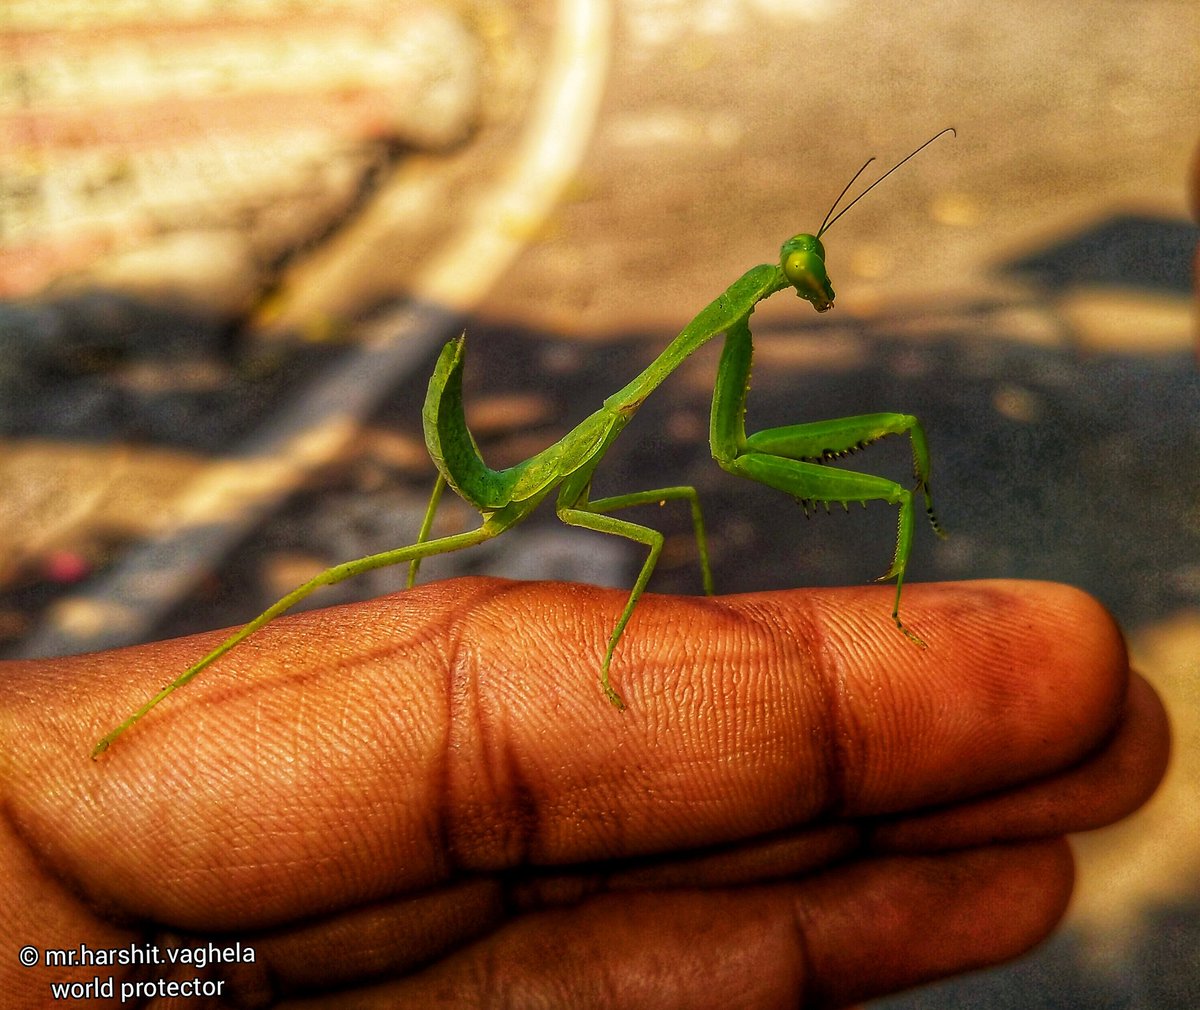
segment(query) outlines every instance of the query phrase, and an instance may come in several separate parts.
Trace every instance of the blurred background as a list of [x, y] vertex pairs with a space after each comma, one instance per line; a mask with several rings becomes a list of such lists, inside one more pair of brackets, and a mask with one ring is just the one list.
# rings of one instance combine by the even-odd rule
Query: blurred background
[[[412, 541], [434, 475], [419, 432], [424, 387], [442, 341], [468, 328], [467, 415], [491, 464], [508, 465], [546, 446], [639, 370], [694, 313], [796, 231], [816, 230], [835, 196], [869, 155], [886, 168], [946, 125], [957, 127], [842, 218], [825, 239], [838, 308], [821, 316], [785, 293], [758, 309], [750, 429], [882, 409], [917, 413], [929, 430], [944, 543], [919, 530], [910, 578], [1032, 577], [1069, 581], [1099, 596], [1124, 624], [1135, 657], [1170, 705], [1177, 743], [1169, 780], [1146, 810], [1119, 827], [1079, 838], [1079, 893], [1065, 929], [1022, 962], [877, 1003], [877, 1008], [1193, 1007], [1200, 982], [1200, 428], [1189, 266], [1197, 240], [1185, 189], [1200, 132], [1200, 10], [1190, 1], [869, 5], [857, 0], [537, 0], [531, 3], [338, 0], [7, 0], [0, 12], [0, 638], [8, 656], [74, 653], [239, 623], [325, 566]], [[696, 484], [706, 509], [719, 592], [868, 581], [887, 568], [895, 526], [883, 506], [808, 520], [785, 495], [730, 478], [709, 459], [707, 425], [717, 346], [695, 354], [645, 406], [597, 473], [598, 495], [676, 482]], [[488, 546], [427, 563], [427, 578], [476, 572], [630, 585], [642, 558], [638, 548], [559, 525], [550, 511]], [[665, 508], [653, 520], [670, 535], [652, 590], [693, 593], [701, 588], [686, 514]], [[341, 585], [312, 601], [324, 605], [400, 589], [404, 573], [383, 571]], [[903, 476], [907, 448], [875, 446], [863, 469]], [[456, 502], [438, 516], [444, 531], [466, 528], [474, 515]]]

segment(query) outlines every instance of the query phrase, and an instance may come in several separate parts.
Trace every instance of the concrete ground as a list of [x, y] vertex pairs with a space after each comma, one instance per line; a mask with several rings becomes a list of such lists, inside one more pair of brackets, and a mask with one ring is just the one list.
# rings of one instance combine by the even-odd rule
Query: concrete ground
[[[1187, 2], [872, 6], [849, 0], [565, 0], [532, 4], [380, 5], [361, 0], [315, 2], [301, 19], [273, 0], [186, 4], [45, 1], [8, 4], [0, 35], [8, 73], [0, 84], [0, 516], [0, 637], [14, 653], [69, 651], [238, 623], [321, 567], [411, 540], [432, 472], [420, 445], [419, 404], [437, 345], [465, 318], [469, 329], [468, 404], [489, 460], [509, 463], [543, 447], [639, 369], [692, 314], [792, 233], [817, 227], [833, 199], [869, 154], [887, 166], [947, 124], [959, 135], [938, 141], [837, 223], [826, 239], [838, 308], [824, 316], [782, 294], [755, 313], [758, 372], [749, 407], [752, 428], [887, 408], [919, 413], [930, 433], [945, 543], [918, 536], [914, 578], [1017, 576], [1070, 581], [1098, 595], [1125, 625], [1134, 654], [1173, 710], [1177, 757], [1161, 794], [1129, 823], [1080, 839], [1080, 892], [1065, 931], [1021, 963], [880, 1003], [890, 1007], [1191, 1007], [1200, 977], [1200, 679], [1200, 439], [1188, 265], [1197, 239], [1183, 188], [1197, 140], [1200, 11]], [[786, 497], [737, 483], [710, 463], [705, 437], [716, 348], [697, 353], [643, 410], [598, 474], [598, 490], [651, 486], [668, 460], [706, 502], [720, 591], [866, 581], [886, 567], [893, 524], [878, 510], [803, 523]], [[550, 514], [478, 551], [429, 564], [429, 577], [469, 571], [629, 584], [638, 554], [557, 525]], [[671, 537], [654, 590], [698, 591], [684, 518], [663, 513]], [[382, 572], [323, 597], [322, 604], [396, 589], [400, 577]], [[878, 448], [880, 467], [903, 472], [903, 455]]]

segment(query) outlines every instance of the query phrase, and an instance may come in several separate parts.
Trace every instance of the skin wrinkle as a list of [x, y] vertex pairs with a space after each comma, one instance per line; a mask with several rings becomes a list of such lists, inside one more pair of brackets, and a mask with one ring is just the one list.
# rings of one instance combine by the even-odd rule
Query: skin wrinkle
[[861, 830], [853, 821], [807, 827], [797, 831], [792, 829], [722, 844], [706, 845], [668, 859], [659, 856], [633, 857], [615, 863], [604, 879], [604, 888], [608, 890], [630, 889], [721, 888], [808, 875], [862, 851]]
[[[645, 593], [641, 600], [613, 663], [614, 680], [624, 680], [629, 691], [642, 694], [650, 721], [647, 727], [651, 747], [663, 746], [673, 732], [679, 731], [683, 724], [670, 718], [670, 713], [688, 713], [694, 717], [688, 725], [697, 732], [680, 763], [686, 770], [700, 766], [695, 759], [724, 738], [726, 730], [721, 703], [725, 695], [724, 682], [709, 658], [697, 654], [690, 621], [681, 616], [673, 622], [640, 619], [653, 618], [660, 604], [659, 594]], [[707, 601], [688, 598], [686, 618], [693, 617], [692, 608]], [[647, 604], [646, 613], [639, 613], [643, 603]], [[659, 695], [661, 702], [651, 696]]]
[[[821, 654], [837, 669], [827, 674], [838, 686], [834, 747], [841, 763], [830, 770], [838, 772], [839, 804], [826, 812], [835, 816], [859, 815], [863, 800], [880, 790], [879, 777], [898, 768], [899, 755], [913, 752], [916, 735], [939, 720], [920, 710], [922, 693], [907, 667], [928, 653], [896, 635], [894, 625], [885, 625], [888, 632], [879, 638], [873, 637], [855, 608], [838, 603], [863, 594], [865, 586], [833, 591], [814, 624], [827, 631], [823, 639], [829, 646]], [[907, 741], [895, 747], [898, 725], [906, 725]], [[910, 603], [919, 598], [920, 586], [911, 586], [908, 597]], [[909, 719], [913, 714], [927, 718]]]
[[[732, 652], [733, 674], [719, 679], [725, 689], [712, 702], [721, 732], [718, 742], [720, 752], [730, 754], [733, 761], [748, 759], [766, 768], [780, 759], [780, 753], [788, 745], [777, 737], [761, 741], [761, 745], [748, 754], [743, 741], [754, 737], [754, 723], [766, 715], [765, 709], [769, 702], [762, 689], [761, 681], [776, 674], [776, 670], [759, 671], [759, 684], [754, 683], [754, 675], [741, 672], [758, 670], [759, 643], [755, 639], [754, 632], [757, 626], [745, 620], [741, 614], [726, 612], [724, 616], [729, 626], [735, 629], [737, 636]], [[743, 692], [752, 692], [755, 699], [753, 706], [738, 703], [739, 685], [745, 685]], [[776, 666], [773, 657], [767, 656], [767, 666]]]
[[[786, 660], [779, 658], [787, 655], [787, 648], [781, 648], [770, 634], [774, 628], [777, 633], [781, 625], [771, 607], [756, 607], [751, 609], [741, 609], [733, 608], [726, 612], [736, 625], [749, 627], [757, 632], [754, 637], [769, 643], [769, 651], [773, 658], [767, 665], [771, 668], [761, 676], [767, 678], [779, 675], [776, 669], [788, 666]], [[841, 719], [846, 710], [845, 704], [827, 704], [825, 708], [835, 714], [825, 717], [821, 725], [827, 726]], [[848, 777], [847, 767], [850, 757], [833, 757], [833, 766], [839, 781], [845, 782]], [[844, 740], [847, 731], [829, 731], [814, 736], [825, 739]], [[804, 678], [811, 684], [835, 683], [828, 675], [819, 675], [815, 678]], [[603, 818], [598, 814], [599, 820], [607, 826], [606, 836], [619, 826], [610, 818]], [[825, 802], [827, 810], [836, 810], [835, 804], [842, 804], [835, 794], [833, 800]], [[829, 764], [830, 747], [826, 745], [822, 750], [822, 758]], [[801, 688], [798, 692], [799, 697], [812, 696], [813, 691]], [[654, 600], [648, 600], [651, 613], [654, 608]], [[797, 641], [795, 636], [787, 636], [789, 641]], [[843, 795], [847, 786], [840, 789]], [[839, 691], [845, 690], [843, 682]], [[828, 690], [822, 695], [829, 696]], [[816, 776], [816, 781], [820, 781], [820, 776]], [[809, 664], [816, 661], [809, 659]], [[846, 753], [843, 748], [839, 753]]]
[[558, 872], [516, 871], [505, 875], [511, 910], [525, 912], [577, 903], [602, 892], [629, 890], [730, 889], [761, 884], [765, 880], [799, 878], [861, 851], [857, 825], [846, 823], [801, 832], [805, 835], [823, 832], [823, 838], [817, 838], [820, 850], [808, 843], [797, 851], [778, 852], [779, 847], [804, 838], [757, 836], [749, 840], [705, 846], [690, 853], [665, 860], [658, 856], [631, 856], [604, 864], [585, 864]]
[[6, 796], [0, 807], [0, 816], [10, 836], [19, 843], [23, 857], [42, 876], [67, 895], [80, 906], [100, 909], [117, 929], [133, 929], [133, 923], [123, 910], [109, 906], [108, 902], [99, 902], [87, 891], [82, 877], [68, 873], [65, 865], [55, 866], [57, 855], [53, 846], [45, 844], [35, 845], [14, 812]]
[[[285, 930], [277, 930], [242, 938], [256, 949], [263, 972], [269, 972], [275, 995], [307, 989], [331, 990], [352, 979], [383, 979], [395, 974], [413, 971], [464, 945], [487, 935], [512, 912], [503, 903], [504, 897], [499, 882], [476, 877], [441, 889], [341, 909], [332, 916], [300, 922]], [[344, 948], [334, 971], [312, 970], [330, 951]], [[427, 927], [414, 926], [408, 919], [412, 915], [418, 923], [423, 915], [434, 919]]]
[[[471, 871], [471, 855], [481, 834], [470, 816], [478, 810], [469, 772], [464, 778], [464, 768], [487, 767], [487, 763], [476, 760], [481, 735], [478, 662], [469, 644], [473, 614], [485, 601], [476, 596], [466, 615], [452, 607], [451, 620], [446, 632], [444, 678], [447, 718], [443, 754], [445, 774], [438, 819], [441, 829], [442, 848], [447, 880]], [[465, 744], [472, 744], [471, 752], [464, 758]]]
[[[500, 819], [504, 826], [503, 861], [508, 865], [524, 865], [529, 861], [533, 846], [532, 840], [540, 836], [540, 807], [530, 781], [523, 771], [523, 763], [511, 732], [504, 732], [499, 738], [499, 745], [485, 748], [484, 753], [499, 751], [500, 758], [496, 764], [505, 771], [508, 798], [505, 816]], [[509, 726], [508, 721], [497, 718], [496, 726]], [[481, 727], [487, 720], [481, 717]], [[488, 732], [481, 728], [481, 735]]]
[[813, 818], [835, 817], [846, 808], [849, 785], [849, 769], [853, 765], [849, 743], [852, 728], [846, 724], [851, 709], [846, 704], [847, 683], [846, 670], [839, 657], [843, 655], [839, 650], [826, 648], [831, 638], [827, 624], [811, 615], [806, 635], [802, 639], [802, 649], [806, 654], [807, 668], [819, 697], [823, 731], [821, 745], [818, 749], [822, 762], [821, 773], [817, 779], [825, 784], [825, 794], [818, 813]]
[[451, 609], [451, 617], [445, 626], [442, 659], [444, 663], [445, 703], [446, 715], [440, 748], [440, 788], [434, 789], [433, 794], [441, 798], [441, 802], [435, 804], [436, 814], [432, 821], [435, 826], [430, 851], [437, 868], [435, 872], [438, 879], [449, 879], [461, 870], [452, 826], [457, 805], [453, 802], [451, 785], [453, 760], [453, 742], [462, 717], [455, 703], [457, 696], [453, 686], [456, 680], [456, 671], [460, 664], [463, 617], [461, 612]]
[[[664, 710], [661, 704], [655, 702], [652, 697], [647, 696], [646, 700], [636, 709], [634, 714], [627, 713], [623, 716], [615, 713], [604, 713], [604, 717], [612, 717], [614, 733], [624, 732], [619, 720], [629, 721], [648, 717], [650, 724], [643, 727], [646, 733], [642, 733], [641, 728], [635, 729], [627, 739], [635, 743], [646, 735], [645, 746], [652, 750], [656, 747], [655, 740], [661, 740], [661, 733], [665, 733], [665, 727], [655, 725], [654, 721]], [[601, 838], [605, 850], [610, 851], [624, 847], [623, 835], [624, 821], [604, 816], [604, 811], [597, 811], [590, 820], [592, 824], [589, 829], [595, 837]], [[746, 615], [734, 609], [721, 608], [726, 618], [736, 624], [758, 632], [752, 639], [750, 635], [736, 637], [745, 638], [745, 642], [756, 641], [760, 646], [764, 637], [763, 620], [746, 620]], [[624, 765], [626, 770], [641, 768], [651, 758], [644, 756], [638, 757], [642, 752], [641, 745], [631, 749], [627, 742], [623, 747]], [[709, 738], [706, 745], [683, 741], [684, 746], [679, 755], [680, 763], [685, 763], [687, 753], [697, 749], [702, 753], [712, 749], [713, 740], [710, 731], [703, 731], [703, 735]], [[703, 727], [702, 715], [694, 708], [688, 709], [689, 719], [684, 726], [672, 723], [672, 732], [691, 732], [689, 728], [692, 722], [698, 722], [698, 726]], [[572, 697], [572, 703], [577, 703], [574, 696], [594, 690], [591, 681], [581, 679], [577, 684], [572, 681], [569, 687]], [[646, 668], [646, 678], [643, 682], [653, 686], [656, 672], [661, 671], [662, 665]], [[697, 782], [701, 794], [713, 800], [712, 792], [713, 780], [709, 778], [707, 786], [701, 782]], [[647, 618], [654, 614], [657, 609], [654, 598], [647, 599]], [[615, 781], [612, 775], [608, 775], [603, 781], [588, 781], [588, 786], [594, 789], [597, 784], [611, 783]], [[570, 801], [570, 789], [560, 799], [560, 807], [565, 811]], [[623, 778], [624, 788], [630, 789], [631, 780], [627, 773]], [[698, 825], [703, 830], [703, 812], [697, 814], [701, 819]], [[598, 740], [598, 746], [604, 746], [603, 733]], [[672, 838], [668, 838], [664, 844], [678, 844]], [[715, 606], [707, 601], [701, 601], [706, 608]], [[600, 760], [610, 759], [601, 754]], [[749, 825], [748, 831], [754, 829], [754, 825]], [[770, 650], [775, 655], [773, 644]], [[733, 648], [733, 653], [737, 653], [737, 649]], [[589, 590], [586, 595], [592, 595]]]
[[[812, 808], [812, 819], [835, 818], [846, 808], [850, 779], [849, 769], [854, 765], [847, 742], [855, 729], [845, 723], [851, 709], [846, 703], [847, 678], [845, 666], [836, 660], [843, 654], [838, 648], [828, 648], [831, 639], [829, 622], [812, 608], [803, 614], [803, 633], [797, 632], [789, 622], [780, 620], [776, 608], [766, 605], [747, 608], [738, 612], [750, 616], [778, 649], [777, 674], [787, 677], [790, 673], [798, 702], [808, 715], [806, 721], [810, 739], [817, 743], [807, 749], [810, 759], [819, 765], [819, 773], [812, 778], [824, 787], [821, 796]], [[785, 648], [779, 643], [787, 643], [795, 649], [798, 668], [793, 674]]]
[[535, 840], [542, 836], [540, 806], [525, 769], [520, 744], [510, 729], [518, 720], [512, 713], [512, 699], [519, 694], [511, 689], [521, 679], [514, 676], [508, 684], [493, 671], [488, 690], [480, 681], [481, 664], [474, 626], [487, 622], [493, 606], [507, 607], [506, 598], [521, 598], [522, 584], [508, 580], [489, 584], [488, 591], [475, 600], [468, 616], [461, 620], [456, 614], [447, 670], [448, 730], [446, 746], [447, 780], [443, 810], [459, 811], [458, 818], [444, 812], [447, 851], [452, 857], [452, 874], [525, 865], [537, 847]]
[[797, 967], [794, 973], [798, 986], [796, 1007], [809, 1007], [815, 1005], [816, 985], [817, 976], [809, 940], [814, 925], [811, 905], [801, 900], [795, 900], [788, 903], [791, 938], [795, 953], [792, 963]]

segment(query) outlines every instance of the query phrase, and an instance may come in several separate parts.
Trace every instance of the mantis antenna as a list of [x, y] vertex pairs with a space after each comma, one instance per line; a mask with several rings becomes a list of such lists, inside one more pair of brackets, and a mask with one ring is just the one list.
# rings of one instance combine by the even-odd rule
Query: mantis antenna
[[838, 205], [849, 190], [870, 164], [876, 159], [872, 157], [867, 160], [847, 184], [832, 205], [816, 235], [818, 239], [844, 214], [885, 179], [935, 141], [947, 133], [956, 136], [956, 131], [952, 126], [936, 134], [913, 151], [877, 179], [838, 213], [830, 219]]

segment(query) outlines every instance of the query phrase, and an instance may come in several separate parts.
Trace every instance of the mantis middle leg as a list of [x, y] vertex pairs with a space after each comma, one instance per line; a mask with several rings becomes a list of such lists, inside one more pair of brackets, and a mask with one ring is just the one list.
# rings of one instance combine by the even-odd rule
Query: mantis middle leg
[[[752, 356], [752, 341], [746, 317], [728, 330], [718, 370], [711, 417], [710, 440], [714, 458], [726, 471], [790, 493], [807, 510], [817, 504], [842, 504], [879, 500], [899, 507], [897, 542], [891, 565], [880, 580], [897, 579], [892, 614], [896, 626], [911, 640], [924, 648], [925, 643], [899, 619], [899, 604], [914, 531], [914, 494], [921, 492], [928, 518], [937, 535], [944, 536], [934, 515], [930, 487], [930, 461], [924, 430], [915, 416], [895, 413], [878, 413], [772, 428], [745, 436], [744, 418]], [[886, 478], [827, 466], [828, 461], [844, 457], [889, 434], [908, 434], [911, 439], [916, 486], [911, 490]]]
[[585, 486], [581, 494], [571, 494], [572, 489], [565, 487], [556, 507], [558, 517], [566, 524], [623, 537], [645, 545], [650, 550], [630, 593], [625, 607], [610, 636], [601, 667], [601, 686], [608, 700], [620, 710], [626, 705], [611, 684], [609, 671], [615, 649], [655, 568], [664, 544], [663, 534], [657, 530], [606, 514], [623, 508], [683, 499], [689, 501], [701, 568], [704, 590], [707, 595], [713, 595], [713, 584], [702, 515], [695, 489], [689, 486], [662, 488], [588, 501], [589, 488]]
[[[439, 470], [415, 543], [420, 544], [427, 543], [439, 503], [447, 483], [443, 474]], [[417, 578], [423, 556], [419, 555], [410, 560], [406, 586], [407, 590], [413, 588]]]

